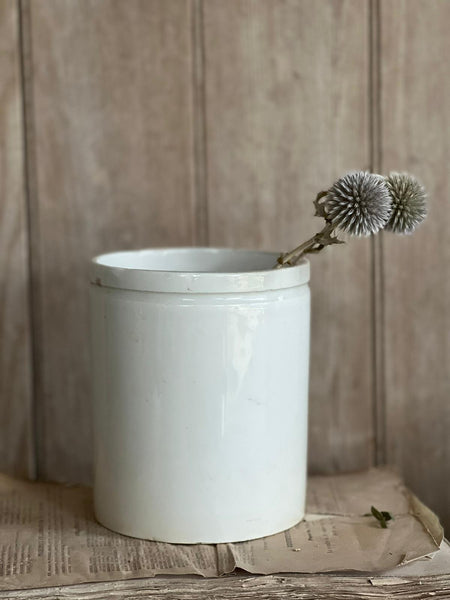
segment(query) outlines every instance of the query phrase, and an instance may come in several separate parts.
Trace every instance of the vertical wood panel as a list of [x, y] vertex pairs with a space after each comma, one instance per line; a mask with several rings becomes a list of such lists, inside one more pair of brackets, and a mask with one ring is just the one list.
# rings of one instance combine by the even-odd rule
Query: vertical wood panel
[[450, 526], [450, 401], [450, 214], [449, 210], [450, 118], [450, 38], [447, 30], [450, 20], [450, 3], [439, 0], [382, 0], [382, 144], [384, 170], [407, 170], [419, 176], [430, 193], [430, 213], [428, 219], [413, 237], [386, 235], [384, 239], [386, 372], [386, 411], [387, 459], [401, 466], [407, 481], [423, 500], [436, 510], [446, 525]]
[[[210, 244], [282, 250], [288, 250], [317, 231], [321, 224], [313, 215], [312, 200], [317, 192], [331, 185], [334, 179], [350, 169], [370, 167], [369, 119], [369, 26], [368, 3], [357, 0], [298, 1], [270, 0], [209, 0], [204, 3], [207, 184]], [[314, 472], [365, 468], [373, 459], [372, 361], [373, 357], [371, 322], [371, 257], [369, 240], [351, 240], [350, 244], [329, 249], [312, 259], [313, 314], [312, 318], [310, 464]]]
[[24, 158], [20, 61], [19, 16], [16, 0], [0, 0], [0, 160], [0, 382], [0, 470], [25, 476], [33, 475], [33, 447], [32, 432], [30, 328], [28, 294], [28, 262], [25, 195], [24, 190]]
[[40, 381], [37, 400], [40, 449], [40, 475], [49, 479], [89, 481], [91, 461], [87, 262], [91, 256], [103, 251], [158, 245], [191, 245], [196, 237], [193, 183], [191, 11], [187, 0], [83, 0], [35, 0], [28, 5], [31, 41], [34, 138], [33, 154], [36, 184], [32, 194], [34, 215], [35, 264], [40, 363]]

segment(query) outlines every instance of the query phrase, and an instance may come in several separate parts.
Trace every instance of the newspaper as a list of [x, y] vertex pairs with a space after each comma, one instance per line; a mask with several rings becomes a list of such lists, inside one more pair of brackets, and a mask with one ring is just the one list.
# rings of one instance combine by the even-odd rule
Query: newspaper
[[[46, 587], [89, 582], [111, 581], [160, 575], [195, 574], [205, 577], [216, 577], [241, 569], [255, 574], [290, 573], [318, 573], [341, 571], [383, 571], [436, 552], [443, 538], [443, 531], [436, 516], [406, 489], [397, 475], [386, 469], [372, 469], [366, 472], [347, 475], [311, 477], [308, 482], [307, 513], [305, 520], [282, 533], [248, 542], [212, 545], [194, 545], [168, 544], [136, 539], [114, 533], [98, 524], [94, 516], [91, 489], [86, 487], [27, 482], [0, 475], [0, 590]], [[372, 505], [394, 516], [387, 529], [382, 529], [374, 517], [367, 515]]]

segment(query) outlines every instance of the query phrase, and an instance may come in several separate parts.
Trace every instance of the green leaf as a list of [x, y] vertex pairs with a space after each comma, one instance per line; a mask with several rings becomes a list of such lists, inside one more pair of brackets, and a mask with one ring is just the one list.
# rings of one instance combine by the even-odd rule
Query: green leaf
[[380, 524], [380, 527], [384, 529], [387, 528], [387, 522], [391, 520], [392, 518], [391, 514], [389, 512], [385, 511], [380, 511], [373, 506], [371, 506], [371, 513], [377, 520]]

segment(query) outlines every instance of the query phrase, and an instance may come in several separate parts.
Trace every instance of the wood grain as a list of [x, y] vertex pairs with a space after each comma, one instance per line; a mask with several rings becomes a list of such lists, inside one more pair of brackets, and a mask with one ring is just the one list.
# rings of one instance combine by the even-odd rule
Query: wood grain
[[376, 574], [371, 576], [323, 574], [317, 575], [297, 575], [286, 574], [262, 576], [229, 575], [218, 578], [204, 578], [192, 576], [159, 577], [96, 583], [78, 584], [68, 586], [0, 591], [0, 600], [58, 600], [63, 596], [66, 600], [84, 598], [88, 600], [103, 600], [106, 596], [123, 600], [148, 600], [152, 599], [165, 600], [211, 600], [254, 600], [335, 600], [341, 598], [360, 600], [380, 600], [388, 598], [402, 600], [429, 600], [430, 597], [447, 598], [450, 593], [450, 576], [446, 574], [439, 574], [415, 576], [405, 575], [394, 577], [383, 577]]
[[[210, 244], [287, 251], [316, 232], [321, 225], [313, 215], [312, 199], [347, 170], [370, 167], [369, 120], [369, 24], [368, 3], [357, 0], [298, 1], [268, 0], [209, 0], [204, 3], [207, 188]], [[373, 459], [373, 436], [372, 377], [373, 345], [371, 325], [371, 249], [369, 240], [352, 240], [350, 244], [329, 249], [312, 259], [312, 312], [310, 459], [311, 470], [321, 472], [358, 469], [371, 464]]]
[[0, 0], [0, 192], [1, 196], [0, 205], [0, 470], [25, 476], [33, 476], [33, 459], [31, 361], [28, 272], [28, 251], [24, 178], [24, 157], [20, 54], [19, 19], [17, 3], [13, 0]]
[[433, 0], [424, 3], [419, 0], [383, 0], [381, 5], [382, 43], [382, 153], [384, 170], [410, 171], [418, 176], [429, 191], [430, 212], [427, 220], [412, 237], [388, 235], [384, 236], [386, 416], [387, 458], [401, 467], [407, 482], [417, 494], [441, 516], [445, 525], [450, 527], [450, 442], [450, 304], [450, 213], [448, 208], [450, 149], [450, 67], [447, 58], [450, 54], [448, 27], [450, 20], [450, 3]]
[[91, 450], [87, 264], [92, 255], [109, 250], [162, 245], [191, 245], [196, 241], [195, 203], [192, 150], [192, 23], [190, 2], [182, 0], [83, 0], [34, 0], [28, 7], [31, 40], [34, 137], [33, 155], [36, 180], [31, 196], [35, 218], [34, 222], [36, 298], [39, 321], [37, 345], [40, 358], [39, 386], [37, 392], [40, 476], [50, 479], [89, 482], [91, 470]]

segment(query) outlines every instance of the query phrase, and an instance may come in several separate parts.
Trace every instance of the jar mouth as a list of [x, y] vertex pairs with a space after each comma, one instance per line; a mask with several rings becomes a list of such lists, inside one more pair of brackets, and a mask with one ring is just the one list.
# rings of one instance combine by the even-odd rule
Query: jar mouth
[[272, 289], [281, 289], [306, 284], [309, 280], [309, 262], [304, 259], [297, 265], [280, 269], [272, 269], [281, 253], [255, 250], [206, 247], [171, 247], [121, 251], [103, 254], [93, 258], [91, 263], [90, 280], [93, 285], [131, 290], [180, 293], [220, 293], [262, 291]]

